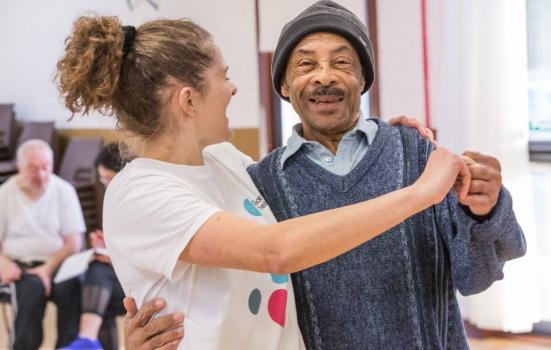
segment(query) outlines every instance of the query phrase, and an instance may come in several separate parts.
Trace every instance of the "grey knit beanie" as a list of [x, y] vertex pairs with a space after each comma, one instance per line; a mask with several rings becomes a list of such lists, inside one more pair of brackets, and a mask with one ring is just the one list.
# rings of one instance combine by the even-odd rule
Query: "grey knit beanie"
[[312, 33], [319, 32], [329, 32], [341, 35], [349, 41], [356, 50], [361, 61], [362, 69], [366, 84], [361, 94], [366, 92], [372, 84], [374, 79], [374, 66], [373, 49], [368, 36], [368, 32], [366, 26], [350, 11], [344, 7], [330, 0], [321, 0], [306, 9], [295, 18], [284, 26], [280, 35], [273, 57], [271, 71], [272, 75], [273, 87], [280, 97], [288, 101], [289, 99], [281, 95], [281, 81], [287, 67], [288, 59], [292, 51], [302, 38]]

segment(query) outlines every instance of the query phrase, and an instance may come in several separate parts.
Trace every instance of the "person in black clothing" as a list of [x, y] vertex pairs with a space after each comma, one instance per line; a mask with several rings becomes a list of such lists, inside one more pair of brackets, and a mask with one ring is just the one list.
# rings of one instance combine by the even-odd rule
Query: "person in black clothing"
[[[82, 289], [82, 313], [80, 319], [79, 335], [73, 342], [63, 349], [98, 349], [103, 348], [107, 350], [118, 349], [118, 335], [114, 317], [125, 314], [123, 304], [124, 292], [115, 274], [105, 247], [102, 230], [98, 229], [90, 233], [90, 241], [92, 248], [96, 249], [96, 254], [86, 273]], [[126, 162], [121, 155], [121, 145], [112, 142], [104, 148], [96, 158], [96, 166], [100, 182], [106, 187], [112, 179], [124, 166]]]

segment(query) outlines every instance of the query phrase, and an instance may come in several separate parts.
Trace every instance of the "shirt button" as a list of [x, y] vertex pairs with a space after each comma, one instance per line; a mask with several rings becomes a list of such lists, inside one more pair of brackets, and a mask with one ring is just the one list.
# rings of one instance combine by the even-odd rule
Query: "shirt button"
[[333, 158], [331, 157], [326, 157], [325, 160], [325, 162], [329, 163], [333, 161]]

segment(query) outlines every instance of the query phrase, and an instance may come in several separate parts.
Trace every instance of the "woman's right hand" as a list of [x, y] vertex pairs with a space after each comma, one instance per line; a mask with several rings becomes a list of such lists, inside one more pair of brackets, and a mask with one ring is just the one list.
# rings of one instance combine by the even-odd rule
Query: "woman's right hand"
[[442, 201], [449, 192], [452, 187], [456, 184], [456, 190], [460, 200], [465, 199], [469, 190], [471, 175], [467, 166], [461, 157], [446, 149], [440, 147], [431, 153], [424, 171], [414, 185], [420, 191], [422, 195], [426, 195], [432, 204], [436, 204]]

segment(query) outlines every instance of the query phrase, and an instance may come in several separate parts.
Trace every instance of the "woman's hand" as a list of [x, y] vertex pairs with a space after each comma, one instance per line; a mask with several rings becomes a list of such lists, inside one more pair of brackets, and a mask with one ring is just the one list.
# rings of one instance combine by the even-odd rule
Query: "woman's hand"
[[444, 148], [439, 148], [431, 153], [424, 171], [414, 185], [419, 190], [421, 195], [427, 196], [433, 205], [442, 201], [449, 192], [452, 187], [455, 187], [460, 201], [466, 200], [468, 194], [471, 180], [471, 174], [466, 164], [461, 157]]

